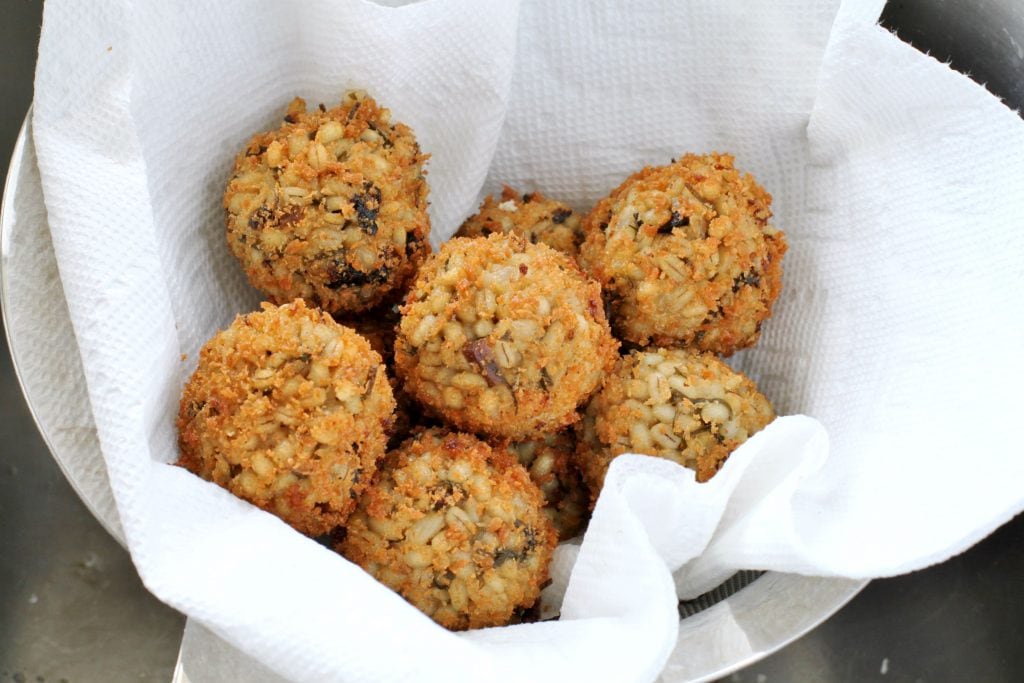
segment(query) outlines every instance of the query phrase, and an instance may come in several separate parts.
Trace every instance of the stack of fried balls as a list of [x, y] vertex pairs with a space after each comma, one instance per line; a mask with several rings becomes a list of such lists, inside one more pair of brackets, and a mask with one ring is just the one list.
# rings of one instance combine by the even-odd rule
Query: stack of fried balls
[[752, 382], [720, 359], [755, 343], [780, 291], [785, 238], [771, 223], [770, 195], [725, 154], [685, 155], [667, 165], [640, 169], [583, 216], [555, 199], [506, 187], [498, 199], [490, 195], [450, 241], [431, 254], [426, 161], [412, 131], [362, 91], [351, 91], [337, 107], [311, 110], [297, 97], [288, 107], [280, 128], [254, 136], [238, 156], [224, 197], [228, 246], [265, 300], [260, 310], [242, 315], [206, 343], [181, 398], [178, 424], [181, 466], [275, 515], [298, 531], [331, 546], [443, 626], [455, 630], [502, 625], [534, 618], [555, 545], [583, 533], [612, 459], [625, 452], [667, 458], [695, 471], [698, 482], [713, 477], [733, 450], [774, 418], [773, 408]]

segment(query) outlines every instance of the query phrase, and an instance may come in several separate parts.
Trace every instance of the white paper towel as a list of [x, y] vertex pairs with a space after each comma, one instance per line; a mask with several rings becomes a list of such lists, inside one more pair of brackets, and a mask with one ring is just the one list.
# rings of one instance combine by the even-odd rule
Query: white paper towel
[[[391, 681], [532, 680], [646, 681], [655, 678], [676, 639], [675, 593], [693, 596], [739, 567], [865, 578], [909, 571], [961, 551], [1024, 507], [1024, 467], [1014, 435], [1015, 387], [1022, 375], [1024, 254], [1024, 124], [983, 89], [874, 26], [880, 3], [687, 3], [487, 2], [432, 0], [396, 9], [361, 2], [116, 2], [53, 0], [46, 6], [37, 75], [34, 130], [47, 212], [98, 432], [127, 543], [149, 589], [284, 676], [297, 680]], [[661, 163], [685, 151], [728, 150], [775, 195], [775, 222], [789, 236], [784, 292], [758, 346], [733, 360], [772, 398], [779, 412], [814, 415], [780, 418], [738, 450], [711, 483], [697, 486], [688, 470], [637, 455], [617, 459], [571, 573], [574, 546], [560, 549], [558, 577], [567, 578], [561, 621], [453, 634], [442, 630], [357, 568], [276, 520], [176, 467], [174, 420], [178, 395], [203, 341], [258, 300], [224, 246], [220, 196], [235, 152], [252, 132], [272, 125], [291, 96], [332, 103], [349, 87], [365, 87], [413, 127], [428, 153], [435, 236], [447, 237], [485, 191], [505, 182], [550, 193], [584, 209], [644, 163]]]

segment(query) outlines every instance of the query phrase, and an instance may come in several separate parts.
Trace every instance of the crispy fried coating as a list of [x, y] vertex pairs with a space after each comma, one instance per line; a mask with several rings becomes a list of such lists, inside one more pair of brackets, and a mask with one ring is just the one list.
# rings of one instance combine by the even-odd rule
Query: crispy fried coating
[[363, 311], [377, 305], [408, 282], [429, 251], [428, 188], [422, 168], [427, 156], [421, 152], [410, 127], [390, 121], [390, 113], [363, 92], [351, 91], [332, 109], [307, 112], [305, 102], [297, 97], [289, 106], [281, 128], [254, 136], [238, 157], [224, 197], [228, 245], [242, 265], [252, 285], [279, 304], [299, 297], [331, 313]]
[[202, 347], [198, 367], [184, 388], [177, 421], [180, 455], [178, 464], [283, 519], [299, 531], [313, 536], [327, 533], [344, 523], [355, 506], [355, 497], [367, 486], [385, 449], [386, 430], [395, 404], [380, 358], [359, 335], [299, 300], [279, 307], [264, 303], [261, 311], [238, 316], [230, 326], [213, 337]]
[[642, 345], [686, 346], [727, 356], [755, 342], [781, 288], [781, 259], [787, 247], [783, 233], [769, 224], [771, 196], [750, 176], [734, 169], [732, 156], [714, 153], [702, 156], [690, 154], [667, 166], [646, 168], [630, 177], [595, 207], [582, 223], [586, 238], [581, 248], [581, 264], [600, 282], [609, 303], [614, 330], [624, 339]]
[[539, 192], [523, 194], [505, 185], [499, 202], [493, 195], [487, 195], [478, 213], [468, 218], [459, 229], [455, 236], [464, 237], [485, 237], [491, 234], [514, 232], [532, 243], [541, 242], [574, 258], [578, 257], [579, 247], [583, 240], [580, 216], [564, 204], [547, 198]]
[[652, 347], [642, 351], [635, 351], [621, 358], [614, 371], [585, 409], [583, 420], [576, 427], [578, 439], [577, 459], [595, 501], [598, 496], [611, 460], [622, 453], [637, 453], [667, 458], [696, 471], [698, 481], [707, 481], [718, 471], [731, 452], [775, 417], [772, 407], [749, 378], [733, 370], [712, 354]]
[[552, 521], [560, 541], [573, 538], [581, 533], [589, 518], [589, 493], [577, 465], [575, 456], [576, 446], [573, 430], [564, 430], [554, 434], [549, 434], [532, 440], [510, 443], [507, 448], [527, 470], [545, 497], [544, 511]]
[[374, 483], [363, 493], [336, 549], [444, 627], [455, 630], [508, 624], [516, 611], [533, 605], [548, 577], [548, 569], [557, 536], [543, 509], [543, 497], [524, 469], [506, 452], [494, 449], [473, 436], [433, 428], [409, 439], [399, 449], [389, 452]]
[[408, 392], [447, 421], [464, 430], [496, 436], [524, 438], [552, 432], [579, 419], [575, 409], [596, 389], [604, 373], [613, 366], [617, 347], [606, 320], [598, 285], [587, 278], [570, 258], [542, 244], [530, 244], [516, 234], [497, 234], [484, 238], [454, 238], [424, 264], [404, 305], [395, 351], [395, 364]]

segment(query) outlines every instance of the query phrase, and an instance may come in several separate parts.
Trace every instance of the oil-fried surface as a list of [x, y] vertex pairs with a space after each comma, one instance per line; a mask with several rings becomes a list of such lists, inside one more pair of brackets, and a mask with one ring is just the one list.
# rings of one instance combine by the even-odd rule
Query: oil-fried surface
[[355, 505], [355, 497], [368, 484], [385, 449], [385, 430], [395, 405], [380, 357], [360, 335], [336, 323], [327, 314], [307, 308], [301, 299], [281, 307], [264, 304], [261, 311], [237, 317], [231, 325], [208, 341], [201, 350], [198, 367], [184, 389], [178, 419], [180, 458], [178, 464], [277, 515], [304, 534], [324, 535], [345, 522]]
[[408, 392], [453, 425], [468, 431], [513, 438], [544, 435], [578, 420], [576, 409], [597, 387], [603, 375], [613, 366], [617, 347], [606, 321], [598, 284], [587, 278], [570, 258], [542, 244], [530, 244], [517, 235], [492, 235], [487, 238], [454, 238], [424, 264], [407, 299], [396, 343], [394, 362]]
[[555, 434], [551, 434], [532, 440], [512, 443], [507, 446], [510, 451], [526, 469], [545, 497], [545, 512], [552, 521], [558, 534], [559, 540], [568, 540], [580, 534], [589, 519], [589, 493], [575, 461], [576, 441], [572, 430], [564, 430]]
[[749, 378], [733, 370], [712, 354], [652, 347], [644, 351], [634, 351], [620, 360], [613, 373], [585, 409], [583, 420], [577, 426], [579, 465], [596, 501], [611, 459], [623, 453], [637, 453], [667, 458], [696, 471], [698, 481], [706, 481], [716, 473], [733, 450], [775, 418], [773, 408]]
[[256, 135], [238, 157], [224, 199], [227, 215], [228, 246], [242, 264], [251, 283], [279, 304], [299, 297], [332, 313], [367, 310], [406, 284], [430, 249], [428, 241], [427, 187], [422, 166], [427, 157], [421, 151], [410, 128], [390, 121], [390, 113], [363, 92], [348, 92], [338, 107], [307, 112], [305, 103], [298, 97], [289, 105], [284, 124], [277, 130]]
[[479, 212], [466, 220], [455, 235], [462, 237], [485, 237], [491, 234], [514, 232], [532, 243], [540, 242], [575, 258], [579, 255], [579, 247], [583, 240], [580, 216], [564, 204], [547, 198], [539, 192], [523, 194], [505, 185], [499, 202], [492, 194], [487, 196], [481, 206]]
[[510, 621], [516, 611], [533, 605], [548, 577], [548, 568], [557, 536], [542, 508], [544, 498], [525, 470], [506, 452], [495, 450], [475, 437], [433, 428], [414, 437], [386, 456], [377, 479], [361, 496], [337, 550], [442, 625], [455, 630], [502, 625]]
[[630, 177], [592, 210], [582, 223], [587, 238], [581, 248], [580, 262], [601, 284], [611, 308], [613, 327], [623, 339], [642, 345], [688, 346], [726, 356], [755, 342], [781, 288], [781, 259], [787, 247], [783, 233], [769, 224], [771, 196], [751, 177], [734, 169], [731, 155], [713, 154], [699, 156], [690, 154], [667, 166], [646, 168]]

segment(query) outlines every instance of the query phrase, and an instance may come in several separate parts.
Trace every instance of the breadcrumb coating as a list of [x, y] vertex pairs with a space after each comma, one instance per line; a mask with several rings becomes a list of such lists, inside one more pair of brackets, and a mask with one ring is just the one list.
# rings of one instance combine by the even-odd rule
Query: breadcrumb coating
[[680, 349], [649, 348], [624, 356], [587, 407], [577, 429], [578, 442], [577, 459], [595, 501], [598, 496], [611, 460], [623, 453], [637, 453], [667, 458], [696, 471], [698, 481], [707, 481], [719, 470], [731, 452], [774, 419], [774, 410], [749, 378], [733, 370], [713, 355]]
[[478, 213], [468, 218], [459, 229], [455, 236], [464, 237], [485, 237], [491, 234], [512, 232], [521, 236], [531, 243], [543, 243], [576, 259], [583, 239], [580, 216], [564, 204], [547, 198], [539, 192], [523, 194], [505, 185], [499, 202], [491, 194], [485, 198]]
[[363, 494], [336, 549], [444, 627], [457, 630], [509, 624], [516, 612], [534, 605], [548, 579], [548, 569], [557, 536], [543, 509], [543, 497], [524, 469], [506, 452], [494, 449], [473, 436], [433, 428], [409, 439], [399, 449], [389, 452], [374, 483]]
[[385, 449], [385, 431], [391, 420], [394, 402], [381, 360], [365, 340], [324, 313], [308, 308], [301, 299], [279, 307], [264, 302], [261, 311], [242, 315], [203, 346], [197, 368], [184, 388], [177, 421], [181, 466], [276, 515], [301, 532], [314, 536], [328, 533], [345, 522], [355, 505], [355, 498], [369, 482]]
[[749, 175], [735, 170], [731, 155], [713, 153], [701, 156], [689, 154], [667, 166], [646, 168], [630, 177], [595, 207], [582, 223], [586, 238], [581, 248], [581, 264], [600, 282], [609, 303], [614, 330], [624, 339], [641, 345], [685, 346], [726, 356], [755, 342], [781, 288], [781, 261], [787, 246], [783, 233], [769, 224], [771, 196]]
[[381, 303], [393, 292], [405, 286], [429, 251], [428, 188], [422, 167], [428, 156], [422, 153], [411, 129], [402, 123], [391, 123], [390, 113], [361, 91], [348, 91], [337, 108], [308, 111], [302, 98], [292, 100], [280, 129], [255, 135], [238, 157], [224, 197], [228, 246], [243, 266], [251, 284], [279, 304], [299, 297], [331, 313], [363, 311]]
[[396, 367], [407, 391], [447, 421], [465, 431], [512, 438], [539, 436], [577, 421], [576, 407], [588, 398], [614, 363], [617, 347], [606, 320], [598, 285], [586, 277], [570, 258], [542, 244], [530, 244], [517, 235], [494, 234], [486, 238], [455, 238], [447, 243], [423, 265], [403, 308], [395, 350]]

